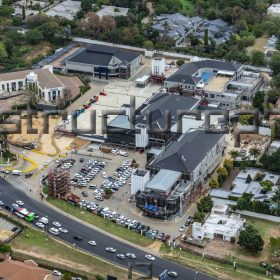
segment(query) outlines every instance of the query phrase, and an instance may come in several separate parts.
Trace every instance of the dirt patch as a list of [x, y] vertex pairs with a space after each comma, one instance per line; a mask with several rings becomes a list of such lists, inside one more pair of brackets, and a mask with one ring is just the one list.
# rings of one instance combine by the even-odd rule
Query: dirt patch
[[23, 59], [29, 62], [30, 62], [35, 58], [39, 56], [46, 56], [51, 52], [52, 48], [51, 44], [48, 42], [43, 42], [35, 46], [26, 46], [27, 48], [31, 48], [29, 49], [33, 51], [31, 51], [27, 54], [23, 56]]
[[267, 36], [263, 36], [259, 38], [258, 37], [255, 41], [255, 44], [254, 45], [247, 48], [247, 51], [250, 52], [254, 51], [255, 50], [260, 51], [264, 51], [264, 47], [267, 42], [268, 38]]

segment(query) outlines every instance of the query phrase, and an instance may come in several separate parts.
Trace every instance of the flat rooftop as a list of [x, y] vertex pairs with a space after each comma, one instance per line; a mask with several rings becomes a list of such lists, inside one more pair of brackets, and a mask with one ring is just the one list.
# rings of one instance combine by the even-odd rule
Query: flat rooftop
[[215, 76], [207, 82], [206, 86], [204, 86], [204, 90], [208, 91], [219, 92], [223, 92], [227, 84], [231, 79], [230, 77]]
[[145, 189], [149, 189], [161, 191], [166, 192], [176, 183], [181, 176], [181, 172], [174, 171], [163, 169], [161, 169], [150, 181], [146, 186]]

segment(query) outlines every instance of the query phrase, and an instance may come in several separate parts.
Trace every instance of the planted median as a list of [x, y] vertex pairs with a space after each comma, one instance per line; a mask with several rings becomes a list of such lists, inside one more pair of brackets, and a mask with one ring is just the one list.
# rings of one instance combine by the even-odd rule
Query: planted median
[[48, 198], [48, 202], [65, 212], [90, 224], [91, 224], [105, 231], [123, 239], [139, 245], [145, 247], [151, 245], [154, 241], [154, 240], [140, 234], [127, 229], [117, 224], [116, 224], [109, 220], [103, 219], [102, 217], [98, 216], [78, 207], [76, 207], [62, 200], [52, 198]]

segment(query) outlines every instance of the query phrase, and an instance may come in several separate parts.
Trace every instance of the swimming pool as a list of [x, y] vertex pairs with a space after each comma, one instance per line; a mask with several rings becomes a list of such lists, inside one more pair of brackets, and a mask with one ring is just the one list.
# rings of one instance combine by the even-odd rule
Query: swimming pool
[[205, 83], [214, 76], [212, 72], [202, 72], [202, 75], [201, 73], [200, 78], [202, 78]]

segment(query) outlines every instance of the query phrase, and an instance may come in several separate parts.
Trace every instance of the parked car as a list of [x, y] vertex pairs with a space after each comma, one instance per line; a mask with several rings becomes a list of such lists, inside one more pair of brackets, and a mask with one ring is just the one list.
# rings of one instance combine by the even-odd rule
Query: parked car
[[55, 235], [59, 235], [60, 231], [56, 228], [52, 227], [49, 229], [49, 232]]

